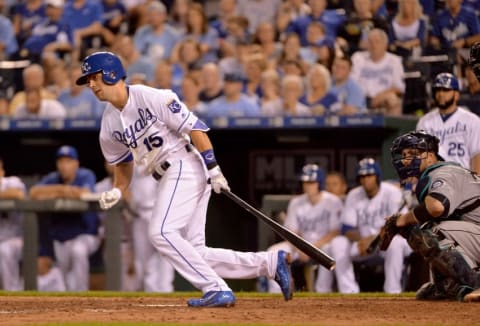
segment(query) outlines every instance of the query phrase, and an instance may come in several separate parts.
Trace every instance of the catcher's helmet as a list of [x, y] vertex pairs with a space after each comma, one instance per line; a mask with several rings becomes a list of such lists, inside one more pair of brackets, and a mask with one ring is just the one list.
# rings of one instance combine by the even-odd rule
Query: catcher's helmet
[[432, 85], [433, 92], [437, 89], [447, 89], [459, 91], [460, 90], [459, 83], [458, 79], [452, 74], [450, 73], [441, 73], [436, 76]]
[[379, 164], [378, 164], [374, 158], [368, 157], [359, 161], [357, 167], [357, 179], [361, 176], [372, 175], [376, 175], [377, 177], [378, 182], [380, 182], [381, 178], [381, 172]]
[[410, 165], [404, 165], [403, 162], [404, 158], [402, 153], [404, 149], [415, 149], [421, 152], [434, 152], [439, 160], [444, 160], [438, 153], [439, 147], [439, 139], [435, 136], [429, 134], [422, 130], [417, 131], [412, 131], [400, 136], [395, 139], [391, 148], [392, 163], [394, 166], [400, 179], [403, 180], [409, 177], [418, 177], [420, 174], [420, 170], [421, 159], [417, 157], [411, 159]]
[[480, 81], [480, 42], [476, 42], [471, 48], [470, 50], [469, 63], [473, 70], [478, 80]]
[[77, 79], [76, 84], [79, 85], [83, 85], [87, 83], [87, 76], [101, 72], [102, 74], [102, 80], [107, 84], [111, 85], [115, 84], [120, 80], [125, 78], [126, 74], [121, 62], [118, 56], [110, 52], [95, 52], [84, 59], [81, 66], [82, 70], [82, 76]]
[[316, 164], [307, 164], [303, 166], [302, 171], [300, 175], [300, 181], [305, 182], [318, 182], [319, 184], [319, 188], [322, 189], [324, 188], [325, 178], [325, 174], [322, 168], [320, 167]]

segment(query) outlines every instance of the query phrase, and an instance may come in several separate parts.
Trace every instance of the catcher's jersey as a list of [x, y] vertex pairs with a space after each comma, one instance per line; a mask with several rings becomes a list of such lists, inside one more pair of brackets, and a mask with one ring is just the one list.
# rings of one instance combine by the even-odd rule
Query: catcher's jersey
[[417, 185], [417, 196], [419, 196], [419, 202], [423, 202], [425, 197], [434, 193], [440, 194], [447, 198], [449, 202], [448, 209], [448, 213], [447, 217], [458, 218], [475, 223], [480, 224], [480, 206], [461, 214], [457, 213], [475, 202], [480, 200], [480, 177], [468, 170], [457, 165], [442, 162], [429, 168], [421, 176]]
[[110, 164], [115, 164], [125, 160], [132, 152], [135, 163], [141, 167], [143, 174], [151, 174], [157, 164], [163, 162], [169, 153], [185, 147], [189, 140], [188, 136], [198, 119], [179, 99], [175, 93], [169, 90], [157, 89], [142, 85], [132, 85], [128, 87], [129, 94], [127, 103], [121, 111], [115, 108], [111, 103], [107, 103], [102, 119], [100, 134], [100, 144], [104, 156]]
[[458, 163], [466, 168], [471, 169], [471, 158], [480, 153], [480, 117], [469, 111], [459, 106], [456, 111], [444, 121], [441, 116], [438, 109], [429, 112], [418, 121], [416, 129], [419, 130], [423, 129], [428, 133], [436, 136], [440, 139], [439, 149], [439, 153], [446, 161], [450, 161]]
[[392, 184], [385, 182], [381, 182], [379, 192], [372, 198], [368, 198], [367, 194], [362, 186], [355, 187], [347, 195], [341, 217], [343, 224], [350, 227], [357, 228], [362, 238], [373, 235], [378, 234], [379, 230], [385, 223], [385, 218], [398, 212], [402, 204], [402, 192], [400, 188]]
[[[22, 231], [22, 223], [23, 217], [22, 213], [18, 212], [0, 212], [0, 242], [13, 237], [21, 235]], [[25, 184], [19, 178], [14, 176], [4, 177], [0, 178], [0, 191], [5, 191], [9, 189], [21, 189], [25, 194], [26, 190]]]
[[288, 206], [286, 219], [284, 225], [289, 229], [300, 235], [308, 241], [314, 242], [325, 236], [328, 232], [340, 229], [340, 216], [343, 206], [341, 199], [335, 195], [322, 190], [321, 200], [317, 204], [312, 204], [308, 199], [307, 195], [303, 194], [292, 198]]

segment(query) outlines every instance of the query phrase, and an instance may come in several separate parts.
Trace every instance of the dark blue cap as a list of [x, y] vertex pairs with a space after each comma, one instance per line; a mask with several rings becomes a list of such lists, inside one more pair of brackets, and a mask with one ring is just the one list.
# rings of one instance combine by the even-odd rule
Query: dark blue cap
[[56, 156], [57, 158], [64, 157], [70, 157], [70, 158], [78, 160], [78, 153], [76, 149], [74, 147], [65, 145], [63, 146], [61, 146], [57, 151]]

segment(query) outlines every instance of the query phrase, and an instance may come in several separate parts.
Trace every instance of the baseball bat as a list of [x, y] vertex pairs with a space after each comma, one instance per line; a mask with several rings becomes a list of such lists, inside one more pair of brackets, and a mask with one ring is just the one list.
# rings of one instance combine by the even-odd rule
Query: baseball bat
[[329, 256], [324, 252], [296, 234], [275, 221], [263, 213], [256, 209], [239, 197], [230, 191], [222, 189], [222, 193], [224, 194], [241, 207], [265, 223], [276, 233], [299, 249], [321, 265], [329, 270], [333, 270], [335, 267], [335, 260]]

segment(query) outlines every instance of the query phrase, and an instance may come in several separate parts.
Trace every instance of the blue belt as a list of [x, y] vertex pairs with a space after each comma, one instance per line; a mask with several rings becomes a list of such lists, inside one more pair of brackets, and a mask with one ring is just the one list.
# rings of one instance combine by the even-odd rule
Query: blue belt
[[[168, 170], [168, 169], [171, 165], [168, 161], [164, 161], [160, 166], [160, 167], [164, 172]], [[159, 181], [161, 179], [162, 175], [156, 171], [155, 170], [152, 174], [152, 177], [157, 181]], [[186, 144], [185, 147], [184, 147], [187, 153], [192, 151], [192, 147], [190, 144]]]

